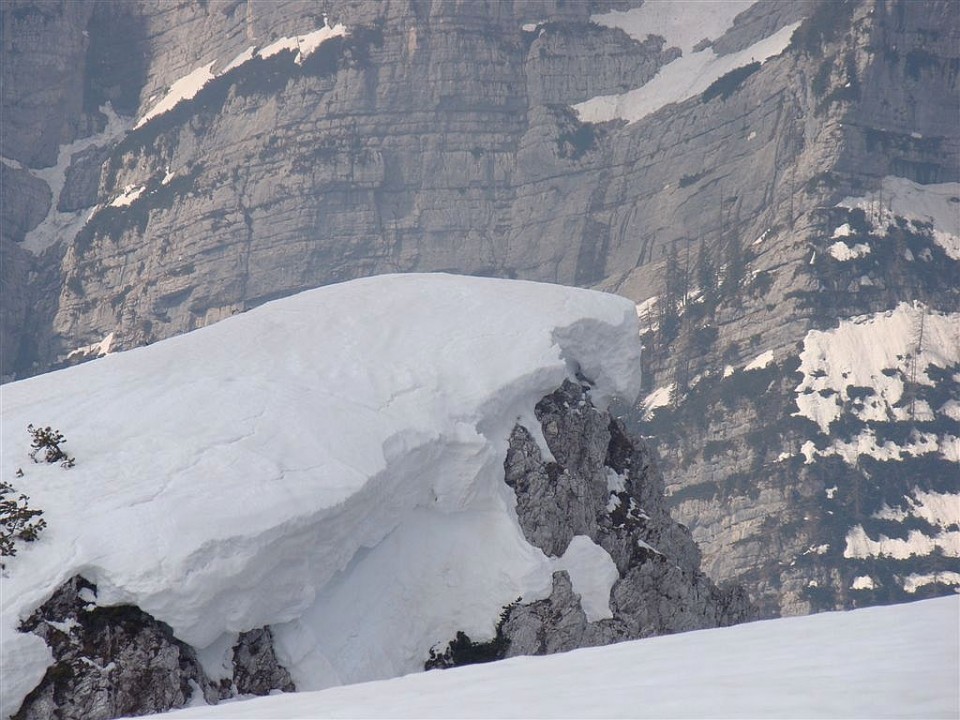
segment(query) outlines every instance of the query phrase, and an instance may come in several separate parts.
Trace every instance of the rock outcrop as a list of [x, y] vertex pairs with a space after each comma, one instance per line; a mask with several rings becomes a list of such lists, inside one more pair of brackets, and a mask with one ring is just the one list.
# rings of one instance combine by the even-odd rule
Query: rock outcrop
[[97, 607], [95, 586], [78, 576], [66, 583], [21, 626], [23, 631], [38, 634], [50, 647], [55, 659], [40, 684], [26, 698], [13, 720], [100, 720], [162, 712], [193, 702], [213, 703], [240, 694], [266, 695], [275, 690], [294, 691], [289, 674], [275, 659], [269, 627], [242, 633], [232, 651], [232, 677], [211, 680], [206, 674], [194, 649], [174, 637], [170, 627], [134, 606]]
[[[672, 519], [667, 511], [661, 475], [648, 447], [638, 438], [632, 438], [621, 421], [593, 406], [587, 387], [569, 382], [537, 404], [535, 413], [552, 459], [546, 457], [531, 433], [519, 424], [513, 431], [505, 464], [505, 481], [516, 493], [518, 519], [528, 541], [551, 557], [562, 558], [575, 538], [586, 538], [608, 554], [616, 568], [617, 578], [612, 584], [608, 600], [610, 617], [590, 620], [566, 570], [555, 572], [550, 597], [528, 604], [515, 603], [504, 610], [491, 651], [479, 657], [485, 660], [518, 655], [543, 654], [702, 628], [724, 626], [751, 619], [755, 612], [742, 586], [718, 587], [700, 571], [700, 554], [687, 529]], [[466, 645], [464, 637], [448, 651], [447, 664], [457, 664], [457, 645]], [[464, 662], [476, 661], [477, 655], [461, 654]]]

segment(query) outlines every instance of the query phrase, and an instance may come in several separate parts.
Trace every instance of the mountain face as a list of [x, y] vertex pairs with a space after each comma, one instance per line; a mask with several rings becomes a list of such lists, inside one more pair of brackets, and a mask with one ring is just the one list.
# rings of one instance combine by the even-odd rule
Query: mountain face
[[635, 300], [645, 329], [643, 432], [655, 439], [674, 516], [692, 530], [712, 579], [743, 581], [764, 613], [797, 613], [938, 594], [958, 583], [958, 371], [960, 140], [956, 115], [960, 14], [949, 1], [659, 3], [530, 1], [248, 2], [105, 4], [10, 2], [3, 6], [2, 373], [21, 376], [170, 337], [306, 288], [378, 273], [443, 270], [596, 287]]
[[12, 438], [0, 459], [2, 476], [15, 478], [21, 505], [42, 511], [45, 524], [30, 538], [10, 534], [9, 483], [2, 488], [4, 523], [0, 717], [102, 720], [280, 690], [309, 690], [399, 676], [431, 667], [524, 654], [540, 654], [692, 629], [729, 625], [756, 616], [743, 587], [717, 585], [700, 570], [700, 555], [690, 533], [667, 512], [661, 475], [646, 445], [608, 411], [615, 398], [631, 403], [640, 389], [640, 344], [634, 304], [615, 295], [557, 285], [433, 273], [366, 278], [299, 293], [183, 336], [5, 386], [4, 432], [42, 416], [56, 418], [55, 444], [69, 441], [70, 455], [32, 462], [28, 444]]

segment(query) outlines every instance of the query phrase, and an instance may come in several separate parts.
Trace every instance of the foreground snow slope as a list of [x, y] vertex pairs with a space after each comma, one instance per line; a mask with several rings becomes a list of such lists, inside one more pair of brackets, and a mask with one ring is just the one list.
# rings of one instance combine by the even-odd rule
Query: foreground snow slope
[[[399, 275], [365, 279], [303, 293], [184, 336], [77, 367], [3, 386], [3, 474], [45, 511], [49, 527], [9, 563], [2, 585], [2, 716], [14, 712], [51, 662], [44, 642], [15, 628], [64, 581], [79, 573], [97, 585], [99, 605], [132, 603], [166, 623], [216, 669], [239, 631], [272, 624], [279, 658], [302, 690], [392, 676], [420, 668], [430, 646], [463, 630], [476, 637], [490, 636], [500, 608], [521, 595], [532, 600], [550, 594], [552, 561], [526, 542], [516, 520], [513, 493], [502, 481], [508, 434], [518, 419], [530, 418], [536, 401], [578, 372], [596, 382], [595, 400], [617, 394], [633, 399], [639, 387], [639, 341], [633, 304], [617, 296], [535, 283], [435, 275]], [[77, 465], [70, 470], [31, 464], [26, 426], [30, 423], [60, 428]]]
[[960, 709], [957, 686], [960, 598], [950, 597], [908, 604], [761, 622], [649, 639], [543, 657], [528, 657], [316, 692], [284, 695], [170, 713], [156, 718], [258, 718], [463, 718], [614, 717], [647, 718], [737, 717], [782, 718], [956, 718]]

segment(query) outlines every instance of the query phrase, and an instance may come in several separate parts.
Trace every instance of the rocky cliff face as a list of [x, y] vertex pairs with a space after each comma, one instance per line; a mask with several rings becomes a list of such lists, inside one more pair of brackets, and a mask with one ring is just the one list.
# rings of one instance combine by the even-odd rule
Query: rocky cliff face
[[[641, 2], [490, 1], [136, 3], [116, 12], [70, 4], [7, 2], [3, 8], [2, 373], [23, 375], [104, 350], [130, 348], [207, 324], [283, 294], [372, 273], [443, 269], [592, 286], [631, 296], [649, 319], [646, 416], [656, 436], [675, 516], [691, 528], [713, 579], [741, 579], [769, 613], [840, 607], [942, 591], [954, 578], [956, 512], [916, 509], [951, 506], [956, 464], [956, 351], [944, 350], [928, 374], [921, 343], [911, 340], [871, 372], [879, 379], [898, 372], [906, 392], [884, 400], [889, 418], [851, 410], [865, 390], [820, 386], [800, 355], [845, 320], [879, 329], [902, 301], [919, 303], [916, 318], [958, 312], [956, 231], [893, 204], [891, 197], [944, 198], [948, 226], [960, 173], [956, 107], [960, 21], [955, 3], [896, 0], [743, 4], [743, 12], [716, 36], [681, 42], [621, 29], [606, 11], [635, 9]], [[655, 73], [707, 49], [732, 72], [637, 115], [625, 98], [638, 87], [659, 98]], [[848, 429], [811, 419], [800, 406], [807, 392], [835, 394]], [[600, 96], [615, 110], [590, 123], [572, 107]], [[783, 32], [785, 49], [755, 67], [754, 55]], [[346, 29], [313, 49], [309, 33], [340, 24]], [[174, 94], [185, 99], [167, 112], [143, 120]], [[848, 260], [836, 243], [873, 248]], [[883, 539], [904, 541], [893, 566]], [[831, 451], [834, 436], [854, 450]]]
[[[957, 9], [945, 5], [839, 4], [823, 5], [796, 33], [788, 86], [792, 127], [780, 136], [794, 161], [777, 185], [790, 193], [766, 225], [726, 237], [719, 248], [680, 245], [658, 285], [659, 302], [646, 305], [650, 394], [646, 400], [647, 432], [657, 437], [675, 516], [689, 525], [704, 552], [706, 570], [714, 577], [740, 577], [768, 612], [801, 612], [911, 599], [945, 591], [956, 582], [957, 466], [956, 372], [960, 364], [958, 337], [958, 135], [942, 98], [956, 96], [958, 58], [944, 43], [958, 35]], [[712, 282], [703, 281], [701, 254], [714, 269]]]

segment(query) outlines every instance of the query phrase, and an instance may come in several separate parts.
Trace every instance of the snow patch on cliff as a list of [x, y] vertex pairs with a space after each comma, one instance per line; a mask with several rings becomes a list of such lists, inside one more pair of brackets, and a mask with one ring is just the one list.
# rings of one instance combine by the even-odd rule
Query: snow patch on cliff
[[921, 574], [912, 574], [903, 579], [903, 587], [906, 592], [912, 594], [916, 592], [923, 586], [936, 583], [947, 585], [960, 585], [960, 573], [952, 571], [941, 571], [941, 572]]
[[880, 461], [901, 461], [908, 457], [919, 457], [925, 455], [937, 454], [952, 462], [957, 462], [956, 438], [948, 434], [941, 435], [914, 430], [910, 434], [907, 442], [897, 443], [890, 440], [879, 441], [874, 430], [869, 427], [850, 439], [835, 439], [824, 449], [817, 449], [812, 443], [804, 452], [808, 464], [812, 463], [816, 457], [836, 456], [842, 458], [848, 465], [857, 466], [860, 456], [867, 456]]
[[140, 128], [155, 117], [171, 110], [182, 101], [191, 99], [210, 81], [216, 76], [211, 71], [217, 61], [211, 61], [205, 65], [197, 68], [174, 82], [162, 99], [158, 102], [139, 119], [134, 128]]
[[111, 353], [113, 344], [115, 339], [115, 333], [111, 332], [101, 340], [101, 341], [77, 348], [68, 354], [68, 359], [80, 356], [102, 357]]
[[633, 38], [642, 42], [650, 35], [659, 35], [665, 39], [668, 47], [679, 47], [684, 54], [691, 52], [694, 46], [702, 40], [716, 40], [732, 26], [736, 17], [755, 4], [758, 0], [725, 0], [725, 2], [704, 2], [695, 4], [660, 2], [649, 2], [640, 7], [625, 11], [617, 11], [591, 16], [591, 21], [603, 26], [621, 29]]
[[304, 35], [282, 37], [259, 51], [258, 55], [262, 58], [269, 58], [283, 51], [296, 51], [295, 61], [298, 64], [302, 64], [307, 57], [318, 49], [321, 44], [327, 40], [346, 35], [346, 29], [343, 25], [339, 24], [333, 27], [324, 27]]
[[108, 103], [99, 109], [108, 120], [102, 132], [60, 146], [57, 163], [53, 167], [41, 169], [27, 169], [32, 175], [46, 182], [51, 190], [52, 202], [47, 215], [39, 225], [27, 234], [22, 246], [33, 254], [39, 254], [51, 246], [62, 241], [70, 242], [75, 238], [86, 222], [90, 214], [86, 208], [71, 212], [60, 212], [57, 208], [66, 179], [66, 173], [72, 162], [73, 156], [91, 147], [108, 145], [126, 133], [130, 126], [130, 119], [122, 118], [115, 113], [111, 105]]
[[881, 533], [876, 540], [869, 537], [863, 527], [859, 524], [849, 530], [846, 536], [846, 545], [843, 554], [845, 558], [855, 558], [862, 559], [874, 557], [887, 557], [897, 559], [906, 559], [913, 556], [925, 556], [937, 551], [948, 557], [960, 557], [960, 531], [945, 531], [931, 537], [917, 530], [911, 530], [906, 539], [898, 538], [890, 538]]
[[772, 350], [768, 350], [758, 356], [744, 367], [744, 371], [760, 370], [769, 366], [774, 360], [774, 354]]
[[851, 209], [858, 208], [863, 209], [874, 224], [884, 226], [894, 221], [898, 216], [904, 219], [932, 223], [934, 241], [940, 245], [949, 257], [960, 261], [960, 183], [956, 182], [923, 185], [898, 176], [888, 176], [883, 178], [880, 189], [864, 197], [847, 197], [840, 201], [837, 206]]
[[864, 243], [858, 243], [851, 246], [842, 241], [838, 241], [827, 247], [827, 252], [836, 260], [842, 262], [865, 256], [871, 252], [870, 246]]
[[302, 35], [281, 37], [257, 52], [256, 46], [249, 47], [235, 57], [218, 72], [212, 71], [219, 61], [214, 60], [196, 68], [186, 75], [173, 82], [162, 99], [152, 106], [136, 123], [135, 129], [142, 127], [152, 119], [173, 109], [180, 103], [193, 98], [211, 81], [255, 58], [269, 58], [283, 51], [292, 51], [296, 53], [295, 62], [300, 65], [327, 40], [347, 34], [347, 29], [341, 24], [332, 27], [326, 26]]
[[[890, 419], [910, 420], [910, 408], [902, 402], [906, 380], [915, 372], [917, 384], [931, 386], [935, 383], [927, 374], [928, 367], [952, 368], [960, 362], [960, 313], [939, 313], [924, 306], [902, 303], [892, 310], [840, 320], [839, 327], [827, 331], [810, 330], [804, 338], [800, 369], [803, 379], [796, 389], [798, 410], [795, 415], [807, 418], [817, 423], [823, 433], [827, 434], [832, 423], [848, 408], [861, 420], [884, 422]], [[914, 403], [914, 418], [918, 413], [934, 415], [925, 403]], [[868, 388], [870, 393], [851, 402], [852, 388]], [[919, 356], [914, 358], [917, 353], [922, 315], [923, 333]]]
[[644, 398], [641, 405], [644, 412], [643, 420], [650, 420], [656, 409], [670, 405], [676, 389], [676, 384], [673, 383], [656, 389]]
[[[387, 677], [420, 670], [430, 647], [462, 630], [479, 640], [491, 637], [501, 608], [521, 596], [530, 601], [549, 595], [554, 562], [526, 541], [516, 519], [514, 494], [503, 481], [503, 463], [513, 423], [548, 393], [581, 371], [595, 383], [592, 395], [601, 407], [615, 395], [632, 403], [640, 388], [640, 351], [634, 303], [613, 295], [544, 284], [432, 274], [383, 276], [330, 286], [271, 303], [189, 334], [53, 373], [3, 385], [1, 477], [25, 468], [19, 485], [44, 512], [49, 528], [8, 562], [2, 593], [0, 665], [4, 686], [0, 715], [9, 715], [41, 678], [51, 658], [42, 639], [16, 631], [19, 623], [74, 574], [97, 584], [99, 605], [135, 604], [167, 625], [215, 666], [223, 646], [239, 632], [271, 624], [279, 656], [301, 689]], [[29, 464], [27, 423], [51, 423], [66, 434], [75, 468]], [[593, 616], [602, 615], [609, 577], [578, 572], [577, 552], [564, 560]]]
[[128, 207], [144, 193], [146, 187], [140, 186], [129, 185], [124, 188], [123, 192], [108, 204], [112, 207]]
[[935, 527], [946, 529], [954, 525], [960, 525], [960, 493], [942, 493], [931, 491], [925, 491], [915, 488], [909, 496], [905, 497], [903, 505], [893, 508], [886, 505], [872, 517], [902, 522], [911, 516], [923, 519]]
[[[599, 96], [573, 106], [581, 121], [595, 123], [618, 119], [633, 123], [670, 104], [682, 102], [703, 92], [715, 81], [727, 73], [756, 61], [763, 62], [782, 53], [788, 46], [793, 33], [800, 23], [796, 22], [783, 28], [743, 50], [719, 57], [711, 47], [695, 52], [688, 52], [662, 67], [654, 78], [642, 86], [621, 94]], [[729, 3], [697, 3], [692, 17], [696, 17], [707, 8], [722, 8]], [[641, 11], [652, 5], [655, 9], [668, 3], [647, 3]], [[680, 3], [674, 7], [689, 8], [690, 4]]]
[[875, 581], [868, 575], [863, 575], [855, 578], [851, 584], [849, 589], [858, 590], [871, 590], [876, 588]]

